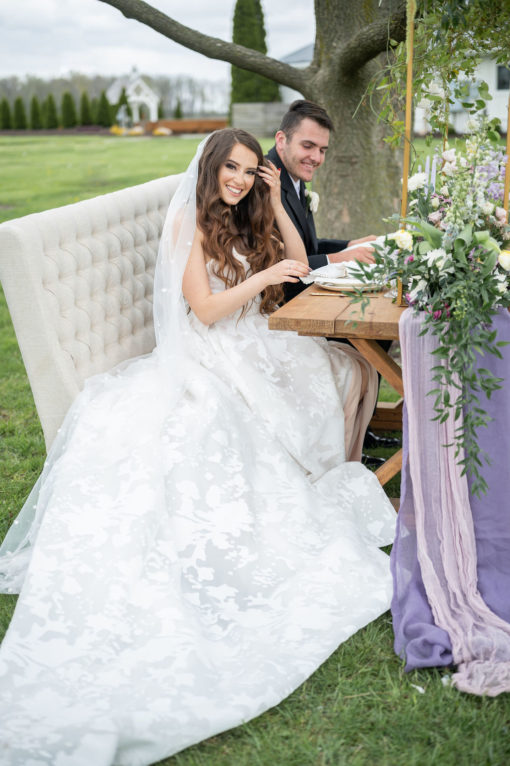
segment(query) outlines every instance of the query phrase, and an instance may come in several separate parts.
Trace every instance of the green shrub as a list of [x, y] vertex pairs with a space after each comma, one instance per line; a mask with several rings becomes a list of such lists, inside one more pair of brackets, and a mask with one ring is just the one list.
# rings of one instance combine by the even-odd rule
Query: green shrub
[[91, 106], [87, 92], [83, 91], [81, 95], [80, 102], [80, 124], [85, 126], [94, 124], [92, 114]]
[[25, 107], [23, 100], [19, 95], [15, 100], [14, 105], [14, 110], [13, 125], [14, 129], [23, 130], [27, 129], [27, 119]]
[[182, 107], [180, 99], [177, 99], [177, 102], [174, 110], [174, 114], [173, 115], [174, 119], [181, 119], [183, 118], [183, 114]]
[[4, 130], [12, 128], [12, 120], [11, 109], [9, 103], [6, 98], [3, 98], [0, 104], [0, 128]]
[[43, 105], [43, 122], [44, 126], [48, 129], [54, 129], [59, 127], [58, 118], [56, 106], [54, 98], [51, 92], [47, 97]]
[[75, 103], [72, 95], [69, 91], [65, 91], [62, 97], [61, 109], [62, 121], [62, 126], [65, 128], [74, 128], [77, 124], [77, 115]]
[[110, 127], [112, 124], [111, 108], [106, 96], [104, 89], [101, 93], [99, 101], [96, 119], [96, 123], [104, 127]]
[[35, 94], [31, 99], [30, 106], [30, 126], [32, 130], [38, 130], [42, 129], [43, 125], [42, 119], [41, 108], [39, 100]]
[[[234, 12], [233, 25], [233, 42], [263, 53], [267, 53], [263, 13], [260, 0], [237, 0]], [[262, 102], [280, 101], [279, 86], [275, 81], [232, 65], [231, 103]]]

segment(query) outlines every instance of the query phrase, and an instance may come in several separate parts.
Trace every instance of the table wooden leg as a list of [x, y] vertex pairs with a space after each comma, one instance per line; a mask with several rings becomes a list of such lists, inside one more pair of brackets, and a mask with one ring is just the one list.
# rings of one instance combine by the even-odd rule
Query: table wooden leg
[[375, 412], [369, 424], [369, 428], [374, 431], [379, 431], [402, 430], [402, 417], [403, 397], [398, 402], [378, 402]]
[[384, 462], [375, 472], [375, 474], [379, 481], [383, 486], [401, 470], [402, 466], [402, 449], [400, 449]]
[[375, 340], [370, 339], [350, 338], [351, 344], [360, 351], [364, 358], [371, 363], [400, 395], [404, 395], [402, 376], [402, 372], [399, 366]]

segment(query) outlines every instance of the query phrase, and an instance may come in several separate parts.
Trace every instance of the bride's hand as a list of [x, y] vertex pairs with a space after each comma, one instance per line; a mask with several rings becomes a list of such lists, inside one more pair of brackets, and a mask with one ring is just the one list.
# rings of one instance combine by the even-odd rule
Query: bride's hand
[[282, 206], [281, 199], [280, 170], [269, 160], [266, 159], [267, 165], [258, 165], [258, 176], [269, 186], [270, 192], [270, 199], [273, 210], [275, 210]]
[[262, 273], [266, 279], [266, 284], [269, 285], [279, 284], [287, 282], [298, 282], [300, 277], [308, 275], [311, 270], [309, 266], [299, 261], [290, 259], [285, 259], [266, 269]]

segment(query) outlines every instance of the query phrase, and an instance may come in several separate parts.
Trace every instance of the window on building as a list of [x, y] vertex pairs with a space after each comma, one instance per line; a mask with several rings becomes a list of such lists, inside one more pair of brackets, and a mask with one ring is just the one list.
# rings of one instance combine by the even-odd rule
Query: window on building
[[510, 69], [504, 66], [499, 65], [497, 68], [497, 90], [506, 90], [510, 89]]

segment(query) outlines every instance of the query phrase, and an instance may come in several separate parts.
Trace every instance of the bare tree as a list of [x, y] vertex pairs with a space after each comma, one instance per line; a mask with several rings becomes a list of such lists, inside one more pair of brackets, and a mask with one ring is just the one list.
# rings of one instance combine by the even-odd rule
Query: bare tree
[[399, 156], [382, 141], [383, 135], [370, 104], [362, 102], [368, 84], [382, 64], [381, 57], [389, 48], [390, 41], [402, 41], [405, 37], [406, 0], [315, 0], [316, 34], [313, 60], [308, 67], [300, 69], [274, 59], [257, 51], [207, 35], [183, 25], [142, 0], [100, 0], [118, 9], [128, 18], [135, 19], [174, 41], [208, 57], [222, 60], [270, 78], [299, 92], [305, 97], [321, 103], [332, 116], [336, 129], [331, 141], [327, 161], [318, 175], [316, 188], [321, 194], [322, 201], [319, 211], [319, 227], [324, 234], [351, 237], [381, 229], [381, 218], [393, 212], [399, 192]]

